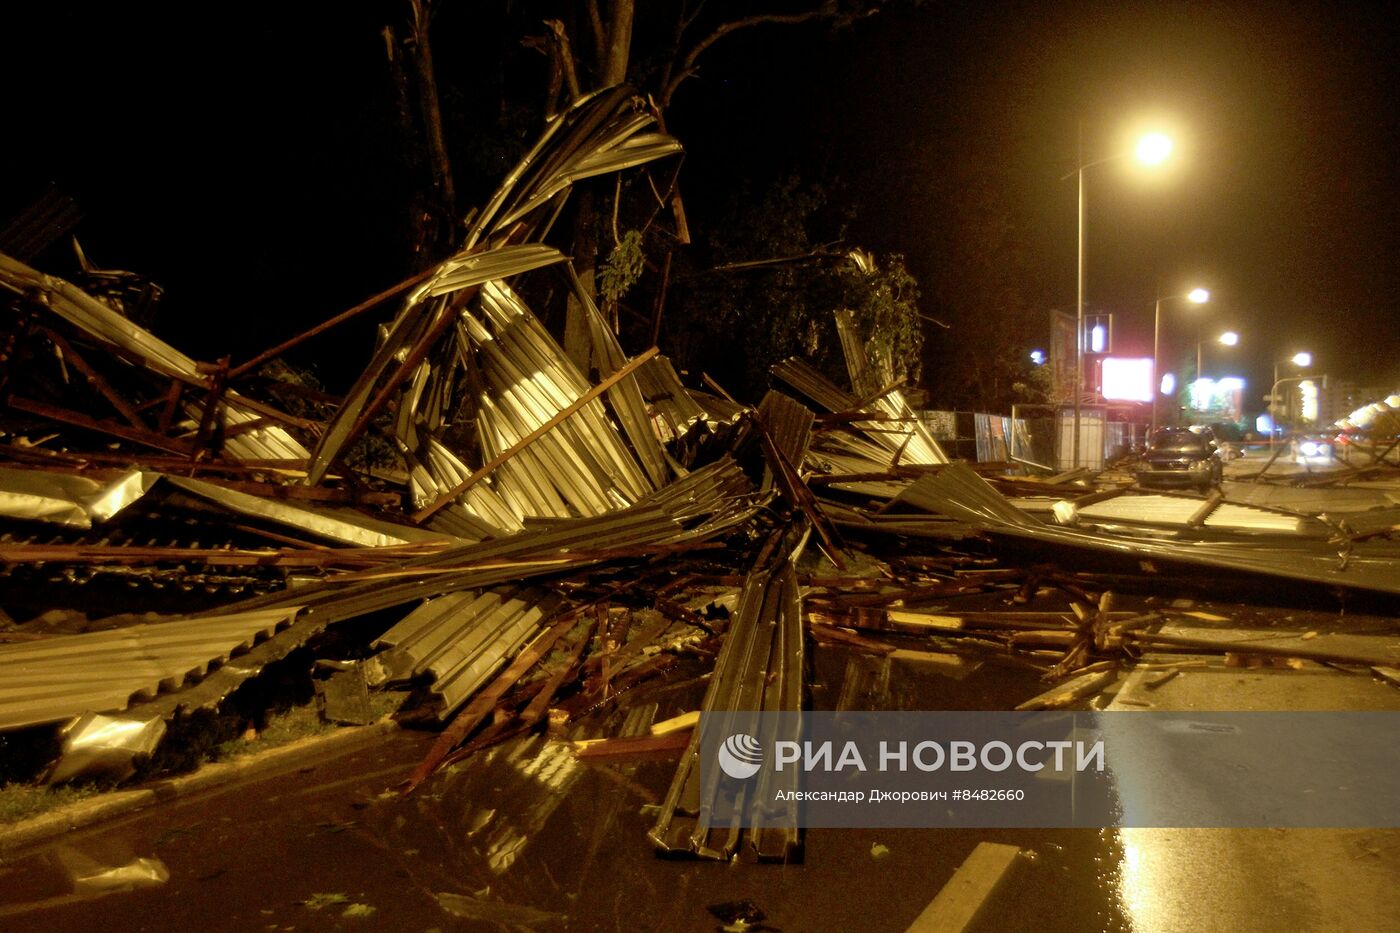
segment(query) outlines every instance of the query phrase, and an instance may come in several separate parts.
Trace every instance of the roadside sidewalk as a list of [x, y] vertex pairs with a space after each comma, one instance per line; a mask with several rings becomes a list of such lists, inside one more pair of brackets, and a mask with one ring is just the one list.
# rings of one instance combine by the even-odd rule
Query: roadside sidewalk
[[345, 754], [376, 738], [398, 731], [399, 725], [386, 717], [369, 725], [343, 728], [323, 735], [314, 736], [246, 755], [231, 761], [205, 764], [193, 773], [154, 781], [140, 787], [107, 793], [47, 812], [0, 828], [0, 853], [7, 853], [66, 833], [140, 810], [158, 803], [172, 801], [230, 784], [238, 780], [296, 767], [313, 755], [320, 760]]

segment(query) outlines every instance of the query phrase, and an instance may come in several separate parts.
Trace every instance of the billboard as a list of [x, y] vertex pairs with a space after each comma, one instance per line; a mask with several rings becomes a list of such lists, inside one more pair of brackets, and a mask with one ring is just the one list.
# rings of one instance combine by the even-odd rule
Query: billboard
[[1052, 368], [1054, 402], [1064, 404], [1073, 402], [1075, 394], [1077, 355], [1077, 321], [1075, 316], [1059, 312], [1051, 312], [1051, 327], [1050, 360]]
[[1108, 356], [1101, 361], [1101, 381], [1103, 398], [1110, 400], [1151, 402], [1153, 398], [1153, 360], [1149, 358], [1122, 358]]

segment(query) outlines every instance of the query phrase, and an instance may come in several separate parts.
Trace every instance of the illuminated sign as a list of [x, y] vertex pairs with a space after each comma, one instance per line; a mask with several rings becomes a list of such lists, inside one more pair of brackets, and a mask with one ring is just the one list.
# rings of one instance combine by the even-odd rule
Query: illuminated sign
[[1097, 353], [1111, 353], [1113, 349], [1113, 323], [1111, 314], [1085, 316], [1084, 321], [1084, 346], [1086, 352]]
[[1103, 398], [1111, 400], [1137, 401], [1150, 402], [1153, 398], [1153, 359], [1105, 357], [1102, 361], [1101, 375]]

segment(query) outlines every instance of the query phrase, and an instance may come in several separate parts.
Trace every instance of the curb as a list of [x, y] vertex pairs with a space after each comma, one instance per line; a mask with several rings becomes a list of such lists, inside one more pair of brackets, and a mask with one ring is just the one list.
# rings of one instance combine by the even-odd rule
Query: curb
[[155, 804], [180, 799], [243, 779], [293, 765], [310, 752], [333, 755], [347, 752], [372, 739], [398, 731], [398, 724], [387, 717], [369, 725], [339, 729], [326, 735], [311, 737], [225, 762], [206, 764], [191, 774], [156, 781], [136, 789], [106, 793], [0, 828], [0, 852], [6, 852], [140, 810]]

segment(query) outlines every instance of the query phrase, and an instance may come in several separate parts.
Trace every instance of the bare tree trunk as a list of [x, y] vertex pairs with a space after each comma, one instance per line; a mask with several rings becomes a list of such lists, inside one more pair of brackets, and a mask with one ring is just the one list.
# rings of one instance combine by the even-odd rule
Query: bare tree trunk
[[[596, 4], [590, 3], [589, 13], [593, 28], [596, 50], [606, 47], [607, 56], [597, 82], [600, 88], [614, 86], [625, 82], [629, 59], [634, 11], [634, 0], [612, 0], [605, 38], [596, 32], [601, 20]], [[597, 234], [598, 202], [596, 193], [586, 190], [579, 190], [573, 249], [573, 261], [584, 289], [590, 298], [596, 296], [596, 271], [599, 249]], [[592, 346], [586, 314], [580, 301], [571, 295], [567, 303], [565, 329], [565, 350], [586, 374], [593, 367]], [[566, 40], [560, 29], [556, 33], [563, 48], [567, 50]]]
[[[451, 167], [446, 145], [430, 44], [427, 0], [409, 0], [411, 8], [411, 48], [422, 121], [429, 152], [429, 164], [435, 203], [439, 216], [432, 220], [439, 233], [429, 239], [435, 246], [439, 239], [450, 239], [457, 220], [455, 191]], [[428, 259], [441, 258], [434, 255]]]
[[413, 114], [407, 77], [404, 71], [402, 51], [399, 38], [392, 26], [385, 26], [382, 30], [390, 77], [394, 92], [395, 113], [403, 141], [404, 157], [411, 182], [411, 189], [405, 218], [409, 244], [409, 272], [419, 272], [429, 264], [429, 240], [433, 231], [433, 211], [421, 183], [425, 168], [421, 157], [420, 134]]
[[634, 11], [633, 0], [613, 0], [608, 32], [607, 60], [599, 81], [600, 87], [611, 87], [625, 82], [629, 59]]

